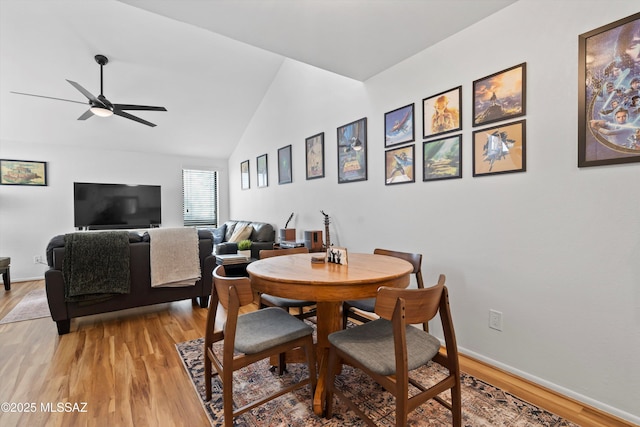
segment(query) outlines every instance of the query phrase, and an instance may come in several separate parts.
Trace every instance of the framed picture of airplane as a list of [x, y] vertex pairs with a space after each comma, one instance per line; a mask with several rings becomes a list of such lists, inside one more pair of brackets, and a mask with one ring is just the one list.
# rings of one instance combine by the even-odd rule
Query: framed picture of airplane
[[517, 121], [487, 128], [473, 132], [473, 177], [526, 171], [526, 120]]
[[385, 113], [385, 147], [411, 142], [415, 140], [414, 119], [414, 108], [415, 104], [410, 104], [392, 111]]
[[385, 152], [385, 184], [390, 185], [415, 182], [415, 147], [412, 143], [412, 145], [404, 147], [392, 149]]
[[423, 181], [431, 181], [438, 180], [462, 178], [462, 134], [450, 136], [423, 142]]
[[526, 62], [479, 79], [473, 82], [473, 127], [515, 118], [526, 114]]
[[367, 180], [367, 119], [366, 117], [337, 128], [338, 158], [338, 183], [346, 183]]
[[462, 129], [462, 85], [458, 87], [442, 92], [427, 98], [423, 99], [423, 138], [429, 138], [448, 133], [458, 131]]
[[32, 161], [14, 160], [0, 159], [0, 184], [5, 185], [47, 186], [47, 163], [39, 161]]

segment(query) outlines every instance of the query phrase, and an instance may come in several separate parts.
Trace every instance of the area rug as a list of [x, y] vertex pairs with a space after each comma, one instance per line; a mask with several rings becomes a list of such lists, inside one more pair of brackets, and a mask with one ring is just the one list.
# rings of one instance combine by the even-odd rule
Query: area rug
[[[577, 425], [537, 407], [476, 378], [463, 372], [462, 382], [463, 425], [471, 427], [577, 426]], [[334, 404], [334, 417], [328, 420], [314, 415], [311, 406], [310, 387], [306, 386], [260, 406], [236, 418], [235, 426], [244, 427], [288, 426], [297, 427], [317, 426], [346, 427], [366, 426], [361, 420], [338, 399]], [[288, 372], [281, 376], [270, 371], [268, 360], [264, 360], [234, 373], [234, 406], [238, 407], [306, 376], [307, 370], [304, 364], [287, 364]], [[381, 426], [394, 426], [393, 397], [361, 372], [345, 365], [341, 374], [336, 377], [336, 385], [361, 403], [360, 407]], [[222, 401], [222, 387], [219, 378], [215, 375], [212, 381], [212, 399], [208, 402], [204, 401], [205, 394], [203, 352], [204, 338], [176, 344], [177, 350], [213, 427], [223, 426]], [[451, 426], [451, 416], [449, 411], [436, 402], [430, 401], [410, 414], [408, 426]], [[423, 381], [436, 381], [439, 375], [445, 374], [434, 366], [421, 368], [417, 376]], [[218, 353], [222, 348], [214, 348]]]
[[33, 290], [26, 294], [22, 299], [5, 317], [0, 320], [0, 324], [3, 324], [47, 317], [51, 316], [46, 297], [46, 293], [45, 289], [36, 289], [38, 290]]

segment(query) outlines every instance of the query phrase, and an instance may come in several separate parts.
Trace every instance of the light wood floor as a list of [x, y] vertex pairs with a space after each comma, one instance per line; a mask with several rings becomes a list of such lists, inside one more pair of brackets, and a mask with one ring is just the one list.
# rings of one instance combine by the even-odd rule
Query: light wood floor
[[[0, 402], [10, 402], [19, 413], [0, 411], [0, 426], [209, 426], [208, 420], [175, 349], [175, 344], [203, 336], [206, 311], [188, 301], [174, 303], [81, 318], [72, 320], [71, 333], [58, 337], [55, 323], [49, 318], [0, 325]], [[519, 397], [584, 426], [633, 426], [631, 424], [561, 396], [469, 358], [461, 357], [462, 370], [499, 387]], [[45, 287], [43, 281], [13, 283], [11, 291], [0, 294], [0, 318], [7, 314], [25, 294], [32, 290]], [[87, 412], [53, 412], [46, 407], [56, 409], [59, 402], [69, 404], [68, 408]], [[24, 412], [32, 407], [35, 403], [35, 412]]]

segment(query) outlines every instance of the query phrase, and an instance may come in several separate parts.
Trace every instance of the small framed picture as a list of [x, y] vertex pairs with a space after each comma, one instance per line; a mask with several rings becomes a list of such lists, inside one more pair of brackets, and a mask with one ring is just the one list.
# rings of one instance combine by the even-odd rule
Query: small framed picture
[[306, 178], [307, 180], [319, 178], [323, 178], [325, 174], [324, 147], [324, 132], [323, 132], [305, 139], [306, 166]]
[[640, 62], [638, 62], [640, 47], [640, 12], [580, 35], [578, 39], [579, 56], [578, 73], [579, 90], [578, 95], [578, 167], [587, 167], [640, 162], [640, 83]]
[[409, 146], [388, 150], [385, 153], [385, 184], [390, 185], [415, 182], [415, 170], [414, 165], [415, 151], [415, 147], [413, 144]]
[[291, 162], [292, 154], [292, 147], [293, 146], [289, 145], [278, 149], [278, 168], [279, 184], [284, 184], [292, 182], [292, 166]]
[[414, 104], [410, 104], [387, 113], [385, 113], [385, 147], [411, 142], [415, 140], [414, 121]]
[[473, 123], [474, 127], [514, 118], [525, 115], [526, 111], [526, 62], [480, 79], [473, 82]]
[[327, 250], [326, 259], [328, 263], [343, 265], [348, 265], [348, 253], [346, 248], [342, 247], [331, 246]]
[[257, 157], [256, 161], [257, 165], [257, 188], [268, 187], [268, 162], [267, 153]]
[[43, 186], [47, 186], [47, 163], [40, 161], [10, 160], [6, 159], [0, 159], [0, 184], [5, 185]]
[[423, 99], [423, 138], [428, 138], [443, 134], [457, 131], [462, 129], [462, 112], [461, 108], [462, 102], [462, 85], [458, 87], [445, 91], [427, 98]]
[[431, 181], [438, 180], [462, 178], [462, 134], [429, 141], [423, 142], [423, 181]]
[[246, 161], [241, 162], [241, 190], [245, 190], [250, 188], [250, 177], [249, 164], [249, 160], [244, 160]]
[[480, 130], [473, 132], [473, 177], [487, 175], [520, 172], [526, 171], [526, 120], [520, 120], [520, 121], [509, 123]]
[[338, 156], [338, 183], [346, 183], [367, 180], [367, 119], [363, 118], [337, 128]]

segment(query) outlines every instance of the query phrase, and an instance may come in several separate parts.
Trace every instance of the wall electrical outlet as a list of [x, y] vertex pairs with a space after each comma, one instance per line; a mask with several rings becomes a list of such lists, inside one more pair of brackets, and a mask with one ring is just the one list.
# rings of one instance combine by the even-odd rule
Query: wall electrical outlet
[[43, 263], [43, 257], [41, 256], [34, 256], [33, 260], [34, 264], [39, 264]]
[[502, 312], [497, 311], [490, 308], [489, 313], [489, 327], [496, 330], [501, 331], [502, 331], [503, 325]]

